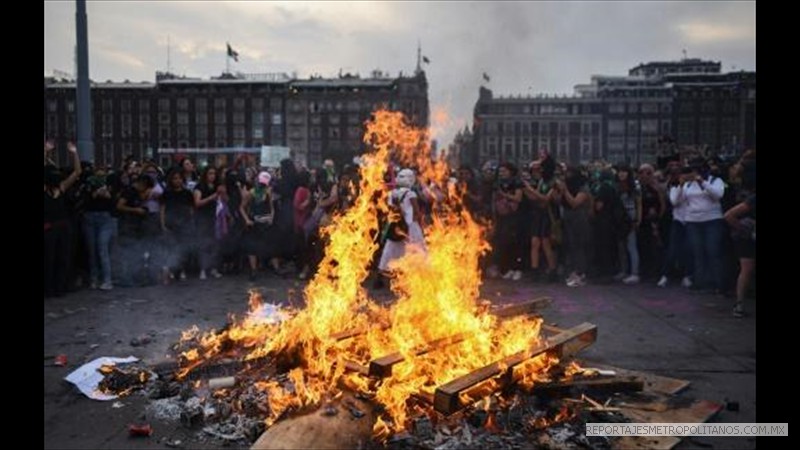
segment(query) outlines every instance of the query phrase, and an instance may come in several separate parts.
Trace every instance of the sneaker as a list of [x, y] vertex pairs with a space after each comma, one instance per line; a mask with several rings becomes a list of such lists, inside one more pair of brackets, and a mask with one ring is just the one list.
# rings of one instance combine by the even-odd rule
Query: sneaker
[[667, 285], [668, 280], [666, 276], [662, 276], [659, 280], [657, 284], [657, 287], [661, 288], [665, 288]]
[[585, 286], [586, 282], [585, 281], [585, 276], [575, 275], [575, 277], [567, 281], [567, 286], [570, 287], [578, 287]]
[[522, 276], [522, 272], [518, 270], [513, 272], [511, 279], [514, 281], [518, 281], [521, 280]]
[[640, 282], [640, 277], [637, 275], [633, 274], [623, 279], [622, 282], [627, 285], [636, 284]]
[[623, 272], [621, 272], [619, 273], [613, 277], [613, 280], [616, 281], [621, 281], [626, 278], [626, 274]]
[[682, 287], [687, 288], [691, 288], [693, 283], [692, 282], [691, 278], [687, 276], [683, 277], [681, 284]]
[[207, 276], [205, 270], [201, 270], [200, 274], [199, 275], [199, 279], [202, 280], [206, 280], [207, 278]]
[[222, 277], [222, 274], [218, 271], [215, 269], [211, 269], [210, 271], [210, 275], [214, 278], [218, 279]]
[[734, 306], [733, 311], [733, 316], [739, 318], [741, 318], [745, 316], [744, 308], [742, 303], [738, 303]]
[[506, 280], [510, 280], [513, 276], [514, 275], [514, 271], [510, 270], [501, 277]]
[[94, 290], [98, 289], [99, 286], [97, 281], [91, 281], [90, 285], [90, 289]]
[[113, 289], [113, 286], [111, 282], [103, 282], [99, 287], [100, 290], [108, 291]]
[[181, 281], [185, 281], [187, 278], [185, 271], [181, 271], [180, 274], [180, 279]]
[[569, 286], [576, 281], [578, 277], [577, 273], [573, 272], [565, 279], [565, 282], [568, 287]]

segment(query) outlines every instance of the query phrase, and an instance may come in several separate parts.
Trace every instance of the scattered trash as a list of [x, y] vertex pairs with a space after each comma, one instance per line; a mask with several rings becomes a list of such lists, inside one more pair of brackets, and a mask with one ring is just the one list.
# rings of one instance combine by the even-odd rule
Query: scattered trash
[[121, 408], [125, 406], [125, 404], [119, 401], [117, 401], [112, 404], [112, 408], [119, 409], [117, 408]]
[[66, 366], [67, 362], [67, 356], [64, 354], [60, 354], [55, 357], [54, 364], [55, 366], [62, 367]]
[[164, 444], [168, 447], [173, 448], [177, 448], [182, 446], [182, 441], [178, 439], [174, 440], [175, 441], [169, 440], [165, 441]]
[[91, 351], [92, 350], [96, 349], [100, 347], [100, 344], [91, 344], [90, 347]]
[[130, 345], [135, 347], [149, 344], [152, 340], [152, 339], [153, 338], [148, 335], [142, 335], [132, 339], [130, 342]]
[[228, 377], [223, 377], [210, 379], [208, 382], [208, 388], [213, 390], [231, 387], [235, 386], [237, 380], [232, 375]]
[[[101, 366], [135, 362], [138, 358], [131, 356], [127, 358], [109, 357], [99, 357], [83, 365], [66, 376], [65, 380], [77, 386], [80, 391], [88, 397], [97, 400], [106, 401], [118, 398], [118, 395], [101, 392], [98, 388], [100, 383], [104, 379], [104, 375], [98, 371]], [[66, 364], [66, 355], [58, 355], [64, 358]]]
[[152, 435], [153, 431], [152, 427], [148, 424], [137, 425], [132, 423], [129, 427], [129, 435], [133, 437], [148, 437]]

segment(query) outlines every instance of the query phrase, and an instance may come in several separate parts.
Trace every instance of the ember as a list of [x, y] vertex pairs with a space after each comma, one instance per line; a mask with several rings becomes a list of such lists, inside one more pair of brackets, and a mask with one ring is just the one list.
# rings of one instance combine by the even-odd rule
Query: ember
[[97, 370], [105, 376], [99, 384], [97, 389], [104, 393], [124, 396], [130, 394], [132, 391], [144, 388], [146, 384], [152, 375], [149, 371], [134, 364], [129, 366], [109, 365], [103, 365]]

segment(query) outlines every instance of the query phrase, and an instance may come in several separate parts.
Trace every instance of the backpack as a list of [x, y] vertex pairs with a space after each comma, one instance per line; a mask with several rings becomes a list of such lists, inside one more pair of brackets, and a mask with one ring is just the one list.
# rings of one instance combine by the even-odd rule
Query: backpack
[[406, 190], [396, 204], [390, 204], [389, 208], [388, 221], [384, 231], [384, 238], [396, 242], [404, 241], [408, 237], [409, 229], [408, 225], [403, 215], [402, 208], [402, 203], [410, 190]]

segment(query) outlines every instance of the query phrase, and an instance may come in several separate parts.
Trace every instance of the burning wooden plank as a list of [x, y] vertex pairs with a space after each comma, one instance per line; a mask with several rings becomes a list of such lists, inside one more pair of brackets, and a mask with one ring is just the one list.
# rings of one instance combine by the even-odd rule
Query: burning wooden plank
[[[465, 375], [441, 386], [436, 389], [434, 399], [434, 407], [438, 412], [448, 415], [460, 410], [469, 403], [498, 389], [514, 382], [513, 368], [531, 359], [544, 354], [550, 354], [559, 358], [573, 355], [596, 341], [597, 327], [589, 323], [584, 323], [562, 332], [550, 338], [528, 350], [517, 353]], [[466, 398], [462, 400], [463, 393]]]
[[544, 297], [521, 303], [503, 306], [490, 312], [494, 315], [500, 318], [508, 318], [528, 314], [534, 314], [548, 307], [552, 303], [552, 299], [548, 297]]
[[[505, 319], [523, 315], [536, 313], [550, 305], [552, 301], [548, 296], [530, 301], [502, 307], [490, 313], [502, 319]], [[404, 361], [404, 356], [399, 352], [395, 352], [388, 355], [383, 356], [370, 361], [369, 368], [369, 376], [381, 377], [383, 378], [391, 376], [393, 366]], [[441, 349], [450, 345], [459, 343], [468, 338], [468, 335], [464, 333], [459, 333], [454, 335], [441, 338], [425, 344], [413, 350], [412, 352], [414, 356], [420, 356], [435, 350]]]

